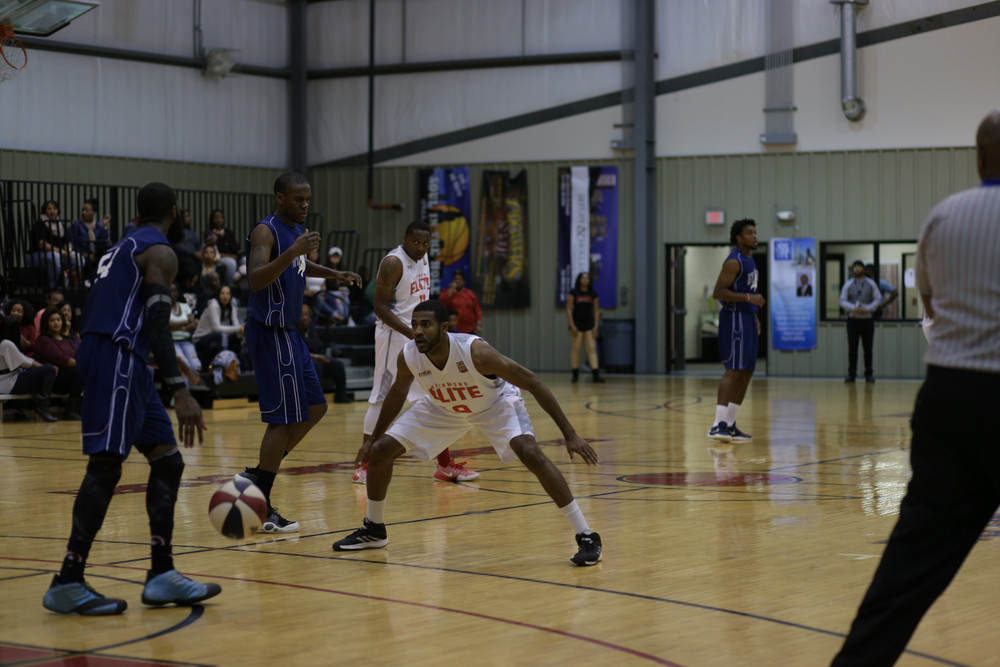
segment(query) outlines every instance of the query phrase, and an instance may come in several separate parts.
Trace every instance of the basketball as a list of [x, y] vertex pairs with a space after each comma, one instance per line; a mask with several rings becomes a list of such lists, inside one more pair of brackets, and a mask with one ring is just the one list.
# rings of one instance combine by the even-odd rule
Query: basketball
[[267, 510], [267, 501], [262, 491], [250, 481], [240, 476], [227, 482], [213, 494], [209, 506], [209, 517], [213, 525], [223, 536], [234, 539], [241, 539], [251, 536], [259, 530], [266, 516]]
[[462, 258], [469, 244], [470, 229], [465, 216], [459, 216], [439, 223], [438, 232], [441, 243], [441, 248], [439, 259], [445, 266], [455, 263]]

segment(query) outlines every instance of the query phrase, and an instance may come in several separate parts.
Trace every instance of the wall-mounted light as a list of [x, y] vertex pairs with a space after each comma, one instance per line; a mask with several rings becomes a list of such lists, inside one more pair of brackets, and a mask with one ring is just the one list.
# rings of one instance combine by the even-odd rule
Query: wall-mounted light
[[788, 224], [794, 223], [796, 218], [796, 214], [794, 210], [777, 210], [776, 213], [776, 217], [779, 223]]

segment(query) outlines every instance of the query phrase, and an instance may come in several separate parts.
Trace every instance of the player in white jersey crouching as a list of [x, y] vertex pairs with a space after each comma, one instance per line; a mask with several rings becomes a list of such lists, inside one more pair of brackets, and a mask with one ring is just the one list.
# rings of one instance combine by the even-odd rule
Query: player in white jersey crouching
[[[386, 495], [395, 459], [407, 452], [428, 461], [475, 426], [484, 432], [503, 462], [519, 459], [536, 477], [573, 526], [579, 550], [571, 559], [579, 566], [595, 565], [602, 558], [602, 545], [598, 533], [591, 531], [563, 476], [537, 444], [519, 387], [529, 391], [562, 431], [571, 462], [577, 453], [587, 464], [598, 464], [598, 457], [589, 444], [578, 435], [547, 386], [529, 370], [502, 355], [476, 335], [449, 333], [447, 308], [438, 301], [424, 301], [414, 309], [412, 317], [413, 340], [406, 343], [397, 360], [397, 372], [369, 440], [363, 446], [356, 463], [368, 456], [367, 511], [362, 528], [333, 544], [335, 552], [385, 547], [388, 541], [383, 515]], [[415, 377], [423, 395], [392, 424], [402, 407]]]

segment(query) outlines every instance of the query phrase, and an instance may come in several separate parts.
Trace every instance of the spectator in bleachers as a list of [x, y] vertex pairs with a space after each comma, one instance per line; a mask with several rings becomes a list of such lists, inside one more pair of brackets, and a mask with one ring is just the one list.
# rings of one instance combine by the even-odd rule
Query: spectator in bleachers
[[180, 369], [186, 380], [188, 385], [197, 384], [200, 380], [199, 374], [203, 368], [194, 345], [191, 339], [192, 333], [197, 327], [198, 322], [195, 318], [189, 305], [183, 300], [179, 298], [178, 286], [175, 282], [170, 289], [171, 306], [170, 325], [175, 351]]
[[58, 420], [49, 412], [49, 407], [53, 384], [56, 377], [56, 368], [49, 364], [42, 364], [25, 356], [18, 348], [15, 338], [19, 335], [16, 319], [7, 315], [0, 326], [0, 394], [34, 394], [34, 410], [43, 421], [54, 422]]
[[225, 349], [231, 350], [239, 357], [242, 351], [243, 333], [244, 326], [239, 321], [236, 304], [229, 287], [222, 286], [214, 298], [210, 300], [200, 317], [192, 338], [203, 368], [210, 366], [217, 353]]
[[42, 318], [43, 326], [36, 343], [35, 358], [37, 362], [53, 364], [58, 370], [51, 392], [58, 394], [69, 394], [63, 419], [79, 420], [82, 394], [82, 379], [76, 367], [77, 344], [71, 338], [63, 336], [64, 320], [59, 308], [52, 307], [45, 310]]
[[334, 403], [350, 403], [354, 401], [354, 395], [346, 391], [346, 372], [343, 363], [338, 359], [328, 356], [323, 343], [315, 328], [312, 309], [308, 305], [303, 305], [299, 326], [319, 378], [321, 382], [324, 377], [329, 377], [334, 381]]
[[[28, 303], [19, 299], [9, 301], [6, 305], [5, 310], [7, 317], [13, 318], [16, 323], [18, 330], [18, 336], [10, 338], [18, 345], [20, 351], [26, 354], [33, 351], [34, 347], [34, 338], [37, 338], [37, 329], [34, 329], [33, 323], [35, 314], [34, 308]], [[35, 337], [29, 340], [25, 337], [26, 332], [30, 335], [33, 330]], [[25, 326], [25, 322], [30, 323]]]
[[40, 219], [32, 225], [30, 236], [30, 250], [26, 256], [27, 264], [44, 270], [50, 288], [63, 284], [63, 270], [68, 272], [77, 265], [72, 253], [72, 246], [68, 238], [68, 227], [59, 217], [59, 205], [57, 201], [49, 200], [43, 204]]
[[101, 221], [97, 216], [99, 204], [97, 199], [90, 198], [85, 200], [80, 212], [80, 217], [71, 222], [68, 231], [69, 240], [75, 250], [82, 255], [85, 261], [85, 276], [91, 279], [96, 271], [97, 264], [104, 252], [110, 247], [108, 227], [111, 221], [111, 215], [107, 213]]
[[452, 281], [448, 288], [440, 294], [439, 299], [446, 307], [453, 308], [458, 311], [458, 325], [457, 332], [480, 335], [483, 317], [479, 302], [474, 292], [466, 287], [466, 279], [464, 271], [456, 270], [453, 274]]
[[[374, 325], [376, 319], [373, 313], [373, 304], [368, 301], [366, 297], [366, 292], [368, 272], [366, 267], [361, 267], [358, 272], [364, 282], [364, 287], [352, 283], [348, 288], [348, 294], [351, 316], [356, 324], [363, 324]], [[365, 321], [370, 316], [370, 321]]]
[[225, 268], [218, 259], [218, 250], [216, 246], [212, 244], [206, 244], [203, 248], [201, 256], [200, 271], [203, 280], [206, 275], [210, 273], [216, 273], [220, 277], [222, 285], [229, 285], [226, 280], [225, 272]]
[[178, 216], [182, 219], [184, 227], [184, 236], [183, 240], [173, 244], [176, 253], [178, 248], [193, 256], [199, 261], [201, 260], [202, 243], [197, 233], [193, 228], [192, 218], [189, 210], [184, 209], [178, 212]]
[[63, 318], [63, 326], [62, 335], [72, 340], [78, 346], [80, 342], [80, 336], [77, 329], [74, 325], [74, 316], [72, 306], [67, 302], [63, 301], [56, 306], [59, 310]]
[[[316, 299], [326, 288], [326, 282], [324, 278], [312, 276], [306, 276], [303, 300], [304, 304], [314, 308]], [[307, 255], [307, 260], [319, 264], [319, 253], [318, 249], [313, 249]]]
[[196, 289], [196, 303], [192, 310], [196, 318], [200, 318], [205, 312], [209, 303], [218, 293], [221, 287], [221, 279], [218, 273], [212, 272], [199, 277]]
[[[342, 261], [343, 251], [338, 247], [334, 246], [329, 249], [326, 265], [331, 268], [338, 271], [343, 270], [339, 267]], [[340, 283], [335, 280], [330, 279], [327, 284], [328, 288], [336, 288], [340, 286]]]
[[226, 220], [223, 211], [219, 209], [211, 211], [209, 225], [204, 237], [204, 246], [211, 244], [216, 247], [218, 261], [220, 265], [220, 276], [224, 285], [233, 285], [236, 272], [243, 249], [234, 232], [226, 226]]
[[54, 307], [64, 302], [64, 294], [62, 290], [58, 288], [50, 288], [45, 293], [45, 303], [43, 307], [36, 312], [34, 319], [35, 337], [43, 331], [42, 319], [44, 310], [48, 308]]

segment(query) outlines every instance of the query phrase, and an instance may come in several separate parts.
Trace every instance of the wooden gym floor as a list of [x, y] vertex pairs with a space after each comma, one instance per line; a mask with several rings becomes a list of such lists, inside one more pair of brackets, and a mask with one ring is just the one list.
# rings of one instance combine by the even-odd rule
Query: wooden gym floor
[[[409, 459], [398, 462], [386, 506], [389, 548], [350, 554], [333, 553], [331, 543], [361, 525], [365, 490], [349, 480], [366, 404], [332, 405], [325, 419], [287, 459], [274, 489], [275, 505], [303, 526], [299, 535], [233, 542], [217, 535], [207, 519], [207, 500], [220, 483], [255, 460], [262, 428], [254, 405], [205, 413], [210, 427], [204, 447], [184, 451], [187, 465], [176, 516], [174, 557], [181, 572], [223, 585], [223, 593], [202, 607], [149, 609], [139, 601], [148, 555], [144, 494], [147, 466], [139, 454], [126, 461], [120, 490], [90, 556], [88, 579], [100, 592], [129, 600], [123, 616], [88, 618], [55, 615], [41, 607], [42, 596], [63, 555], [74, 495], [84, 471], [77, 423], [35, 424], [6, 420], [0, 428], [0, 665], [325, 665], [350, 663], [436, 665], [444, 661], [491, 665], [826, 665], [836, 652], [879, 558], [908, 479], [909, 415], [919, 383], [886, 381], [848, 386], [837, 380], [754, 379], [737, 422], [754, 442], [715, 446], [706, 436], [713, 414], [718, 377], [610, 378], [606, 385], [570, 384], [568, 374], [546, 377], [580, 434], [594, 441], [603, 463], [595, 468], [569, 463], [555, 426], [529, 398], [538, 439], [566, 476], [592, 528], [604, 539], [604, 562], [592, 568], [575, 568], [568, 561], [575, 549], [571, 528], [531, 475], [516, 463], [503, 466], [477, 433], [466, 436], [453, 450], [483, 477], [468, 485], [433, 482], [433, 465]], [[995, 520], [951, 587], [926, 616], [899, 665], [1000, 665], [995, 623], [1000, 563], [1000, 521]]]

